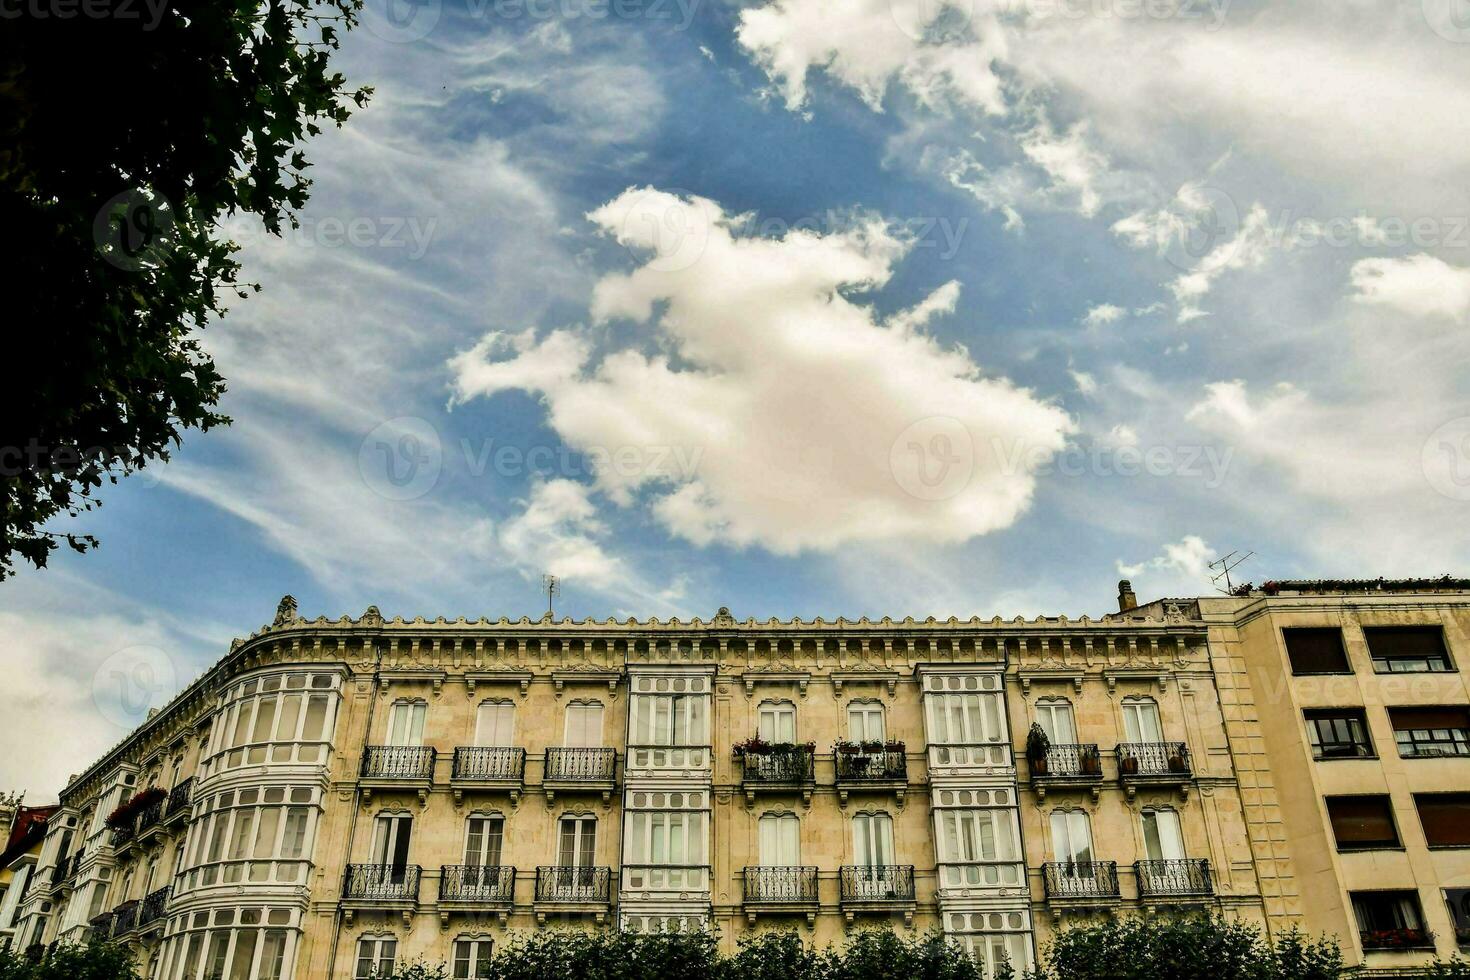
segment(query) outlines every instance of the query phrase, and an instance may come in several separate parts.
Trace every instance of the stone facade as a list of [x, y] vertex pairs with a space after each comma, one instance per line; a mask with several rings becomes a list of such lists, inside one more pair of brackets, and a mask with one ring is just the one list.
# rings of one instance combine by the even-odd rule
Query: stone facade
[[[240, 642], [210, 671], [65, 788], [40, 854], [37, 881], [18, 910], [17, 933], [29, 945], [105, 933], [129, 942], [154, 980], [355, 977], [390, 961], [443, 960], [472, 977], [474, 959], [509, 934], [552, 924], [633, 929], [716, 927], [725, 945], [752, 930], [796, 928], [820, 944], [867, 925], [944, 931], [985, 960], [1030, 964], [1060, 923], [1119, 911], [1211, 910], [1276, 927], [1313, 923], [1288, 826], [1297, 815], [1273, 791], [1252, 679], [1239, 601], [1160, 602], [1101, 619], [737, 621], [723, 608], [711, 621], [385, 621], [375, 608], [356, 619], [302, 619], [288, 596], [271, 625]], [[1027, 741], [1034, 723], [1048, 735], [1046, 751]]]

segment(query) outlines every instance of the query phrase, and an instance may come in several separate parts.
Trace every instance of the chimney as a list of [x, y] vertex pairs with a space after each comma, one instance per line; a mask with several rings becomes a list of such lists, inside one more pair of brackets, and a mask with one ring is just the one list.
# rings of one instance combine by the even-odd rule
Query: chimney
[[1120, 612], [1127, 612], [1137, 608], [1138, 603], [1130, 581], [1125, 579], [1118, 582], [1118, 603]]

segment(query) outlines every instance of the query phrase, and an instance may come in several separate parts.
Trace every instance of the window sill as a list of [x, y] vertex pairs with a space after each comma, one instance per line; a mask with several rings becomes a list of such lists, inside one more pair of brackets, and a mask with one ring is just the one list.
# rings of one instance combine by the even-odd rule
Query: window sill
[[1345, 671], [1315, 671], [1299, 672], [1293, 671], [1291, 676], [1296, 677], [1344, 676], [1353, 676], [1356, 672], [1350, 669]]
[[1314, 755], [1313, 760], [1319, 762], [1371, 761], [1377, 761], [1381, 758], [1376, 755], [1356, 756], [1349, 756], [1345, 755], [1337, 756], [1322, 756]]
[[1435, 851], [1470, 850], [1470, 842], [1465, 843], [1443, 844], [1426, 844], [1428, 850]]
[[1377, 676], [1396, 676], [1422, 674], [1454, 674], [1458, 672], [1456, 668], [1434, 668], [1422, 670], [1382, 670], [1375, 668], [1372, 673]]
[[1357, 853], [1383, 851], [1405, 852], [1406, 848], [1400, 843], [1395, 844], [1373, 844], [1353, 846], [1338, 845], [1336, 849], [1338, 853]]

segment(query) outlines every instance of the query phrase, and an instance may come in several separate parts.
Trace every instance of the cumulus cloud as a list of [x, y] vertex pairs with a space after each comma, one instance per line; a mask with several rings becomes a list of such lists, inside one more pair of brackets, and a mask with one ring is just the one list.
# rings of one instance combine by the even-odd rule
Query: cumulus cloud
[[1350, 271], [1350, 283], [1355, 292], [1351, 298], [1360, 303], [1389, 307], [1416, 317], [1442, 317], [1454, 320], [1465, 320], [1470, 313], [1470, 268], [1452, 265], [1432, 255], [1421, 253], [1401, 258], [1370, 258], [1357, 261]]
[[1081, 321], [1086, 325], [1093, 327], [1100, 326], [1115, 322], [1123, 317], [1127, 311], [1121, 307], [1112, 304], [1102, 303], [1089, 309]]
[[508, 557], [528, 573], [549, 573], [604, 589], [611, 588], [629, 573], [621, 559], [606, 552], [597, 539], [607, 532], [599, 520], [587, 487], [569, 479], [562, 478], [538, 482], [522, 511], [501, 525], [498, 532], [499, 543]]
[[[538, 340], [494, 334], [451, 362], [456, 403], [514, 388], [534, 392], [545, 401], [549, 424], [567, 444], [591, 458], [597, 488], [622, 505], [643, 501], [672, 534], [698, 544], [756, 545], [784, 554], [894, 538], [957, 543], [1008, 525], [1030, 504], [1036, 468], [1062, 448], [1073, 425], [1066, 413], [1005, 379], [986, 375], [964, 348], [942, 346], [921, 329], [925, 321], [954, 309], [959, 286], [947, 282], [914, 308], [883, 321], [857, 296], [885, 285], [907, 245], [880, 222], [868, 221], [826, 234], [797, 229], [778, 239], [744, 235], [738, 216], [727, 215], [712, 201], [632, 187], [588, 216], [597, 228], [646, 257], [632, 273], [604, 276], [593, 289], [593, 321], [629, 320], [646, 327], [655, 353], [629, 345], [594, 356], [583, 331], [556, 328]], [[637, 456], [640, 466], [617, 466], [618, 453]]]
[[1136, 564], [1116, 563], [1120, 575], [1131, 578], [1150, 572], [1164, 571], [1171, 572], [1197, 582], [1208, 577], [1208, 564], [1215, 556], [1215, 551], [1198, 535], [1186, 535], [1179, 542], [1165, 545], [1159, 555]]

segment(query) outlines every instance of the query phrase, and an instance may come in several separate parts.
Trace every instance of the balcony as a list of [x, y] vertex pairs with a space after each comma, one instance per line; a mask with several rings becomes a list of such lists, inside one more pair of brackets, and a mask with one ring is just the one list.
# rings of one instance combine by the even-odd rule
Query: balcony
[[505, 746], [472, 746], [455, 748], [451, 773], [451, 785], [456, 805], [461, 803], [466, 792], [505, 793], [509, 795], [513, 804], [518, 804], [523, 787], [526, 752], [524, 748]]
[[1433, 933], [1423, 928], [1392, 928], [1374, 930], [1360, 931], [1360, 940], [1363, 950], [1369, 951], [1422, 950], [1435, 948], [1435, 938]]
[[165, 886], [151, 893], [143, 899], [139, 907], [137, 922], [137, 927], [140, 933], [144, 935], [162, 929], [164, 922], [163, 918], [170, 892], [170, 886]]
[[852, 922], [856, 914], [865, 912], [888, 913], [898, 912], [903, 914], [906, 926], [911, 924], [916, 904], [913, 866], [843, 866], [840, 870], [840, 903], [847, 922]]
[[90, 931], [90, 939], [94, 941], [103, 942], [111, 939], [114, 916], [112, 912], [105, 912], [91, 918], [88, 923]]
[[610, 748], [576, 747], [547, 747], [542, 785], [549, 805], [557, 792], [579, 792], [600, 793], [604, 802], [609, 802], [616, 785], [616, 751]]
[[376, 910], [397, 911], [401, 913], [406, 927], [411, 923], [411, 917], [417, 901], [421, 867], [416, 865], [349, 864], [344, 874], [342, 901], [346, 923], [351, 924], [356, 910]]
[[1208, 859], [1179, 859], [1175, 860], [1149, 860], [1136, 862], [1134, 866], [1140, 899], [1145, 901], [1154, 900], [1193, 900], [1209, 898], [1214, 894]]
[[1049, 744], [1044, 754], [1028, 758], [1030, 784], [1040, 800], [1044, 800], [1049, 789], [1089, 789], [1095, 801], [1099, 795], [1102, 779], [1101, 759], [1098, 745], [1091, 743], [1063, 744]]
[[471, 865], [442, 866], [439, 884], [439, 898], [441, 925], [447, 927], [450, 914], [457, 908], [472, 906], [477, 910], [490, 909], [496, 913], [502, 926], [506, 924], [514, 899], [516, 868], [509, 866]]
[[621, 867], [622, 879], [622, 891], [627, 892], [678, 892], [680, 898], [687, 898], [689, 892], [709, 892], [710, 886], [708, 866], [682, 865], [636, 865], [626, 864]]
[[611, 870], [606, 867], [578, 866], [540, 866], [537, 871], [534, 907], [538, 924], [545, 924], [548, 913], [592, 915], [599, 925], [605, 924], [609, 909], [611, 892]]
[[850, 793], [868, 791], [895, 794], [898, 807], [903, 805], [908, 782], [906, 749], [903, 742], [867, 743], [838, 742], [834, 747], [835, 780], [841, 804], [846, 805]]
[[1120, 781], [1124, 787], [1131, 802], [1138, 787], [1152, 785], [1177, 787], [1186, 797], [1193, 777], [1191, 758], [1186, 744], [1182, 742], [1124, 742], [1116, 746]]
[[182, 781], [171, 790], [168, 796], [163, 818], [165, 826], [173, 826], [181, 821], [186, 821], [190, 815], [192, 804], [192, 793], [195, 779], [191, 777]]
[[1048, 862], [1043, 865], [1043, 880], [1047, 902], [1056, 910], [1066, 907], [1085, 907], [1095, 905], [1112, 905], [1120, 896], [1116, 862], [1088, 862]]
[[753, 925], [758, 914], [800, 914], [805, 916], [809, 924], [814, 924], [819, 905], [818, 870], [815, 866], [746, 866], [743, 877], [743, 905], [749, 922]]
[[124, 850], [132, 844], [136, 834], [136, 824], [131, 821], [113, 828], [110, 840], [113, 848], [120, 851]]
[[162, 822], [167, 803], [166, 797], [145, 807], [139, 814], [136, 821], [135, 841], [140, 846], [145, 847], [158, 841], [162, 836], [164, 829]]
[[112, 915], [112, 922], [111, 939], [118, 940], [125, 938], [133, 933], [136, 929], [139, 909], [139, 903], [133, 899], [114, 908]]
[[748, 806], [753, 806], [756, 793], [800, 793], [805, 804], [809, 805], [814, 785], [814, 745], [770, 744], [752, 740], [736, 748], [736, 758], [742, 768], [742, 783]]
[[424, 746], [366, 746], [363, 753], [359, 777], [359, 785], [364, 795], [364, 804], [370, 803], [373, 790], [411, 790], [417, 792], [421, 804], [425, 804], [432, 784], [437, 754], [435, 748]]

